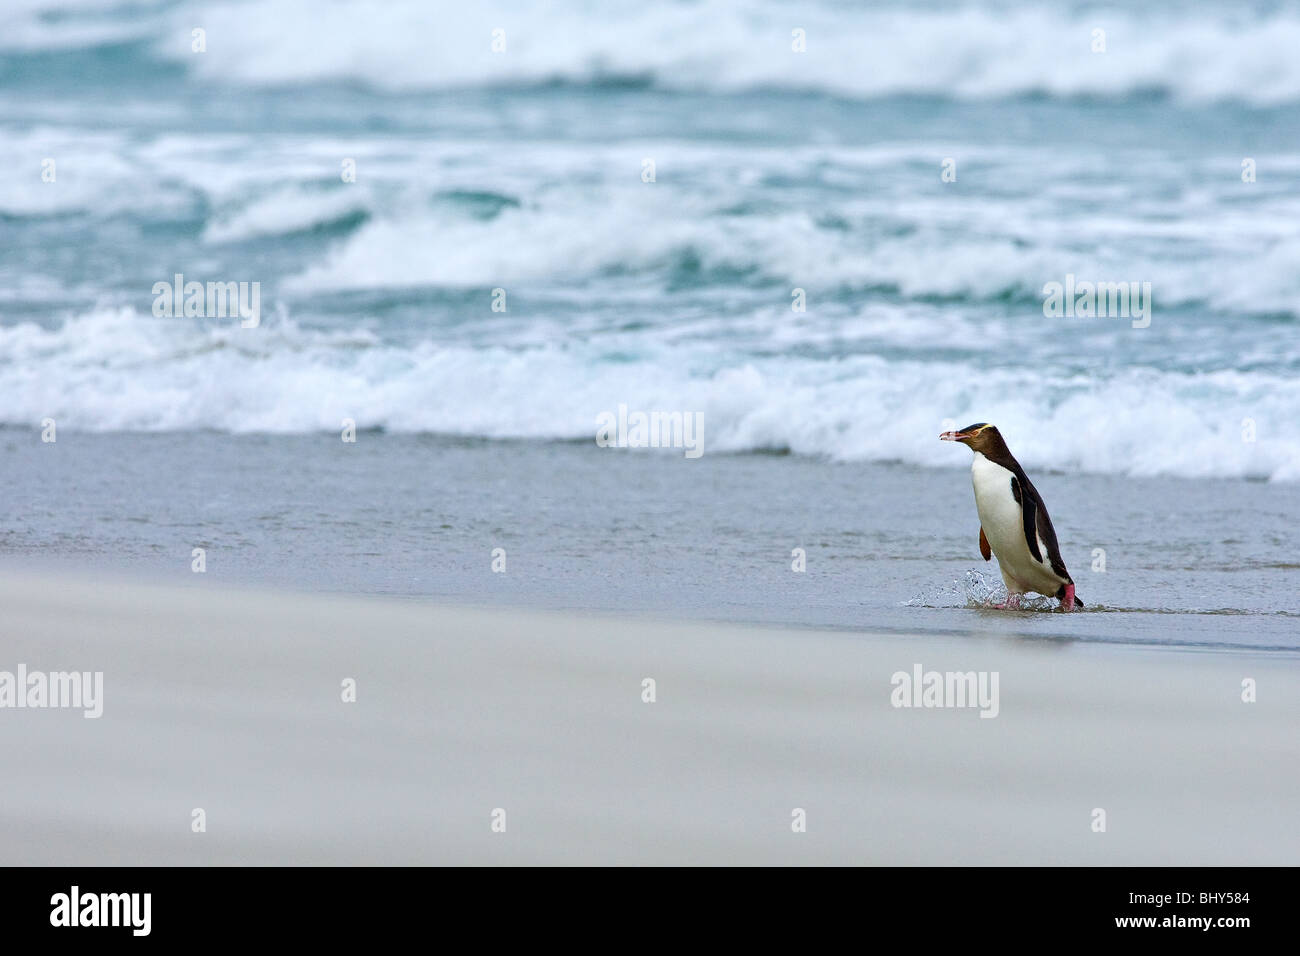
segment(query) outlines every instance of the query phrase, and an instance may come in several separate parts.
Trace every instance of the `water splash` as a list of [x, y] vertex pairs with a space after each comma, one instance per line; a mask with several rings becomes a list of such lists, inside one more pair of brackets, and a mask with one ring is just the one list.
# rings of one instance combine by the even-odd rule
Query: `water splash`
[[[905, 602], [903, 606], [943, 608], [962, 607], [973, 609], [988, 609], [1005, 602], [1007, 595], [1006, 588], [998, 577], [977, 569], [968, 569], [963, 576], [942, 587], [918, 595]], [[1030, 612], [1056, 611], [1060, 605], [1057, 599], [1039, 595], [1026, 595], [1021, 597], [1020, 610]]]
[[[988, 608], [1004, 602], [1008, 598], [1005, 586], [991, 574], [974, 569], [966, 571], [963, 588], [966, 608]], [[1055, 598], [1039, 595], [1022, 595], [1019, 610], [1031, 612], [1056, 611], [1060, 606], [1060, 602]]]

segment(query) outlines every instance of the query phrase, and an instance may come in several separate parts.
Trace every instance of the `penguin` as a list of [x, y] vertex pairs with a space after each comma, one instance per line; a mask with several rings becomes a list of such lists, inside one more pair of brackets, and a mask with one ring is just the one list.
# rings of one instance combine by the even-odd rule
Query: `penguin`
[[1009, 597], [998, 608], [1014, 609], [1019, 607], [1021, 596], [1030, 591], [1059, 598], [1063, 612], [1084, 608], [1083, 602], [1075, 596], [1075, 586], [1061, 557], [1055, 532], [1043, 501], [995, 426], [985, 423], [976, 423], [960, 430], [942, 433], [939, 439], [964, 443], [974, 451], [972, 477], [978, 514], [981, 522], [979, 545], [982, 556], [987, 561], [996, 554]]

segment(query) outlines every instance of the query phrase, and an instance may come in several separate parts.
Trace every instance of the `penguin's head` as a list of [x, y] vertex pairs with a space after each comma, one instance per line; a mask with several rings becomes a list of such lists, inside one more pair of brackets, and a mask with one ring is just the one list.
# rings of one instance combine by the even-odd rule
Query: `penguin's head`
[[939, 436], [941, 440], [961, 442], [967, 445], [975, 451], [980, 451], [998, 444], [1002, 439], [996, 427], [987, 423], [975, 423], [959, 430], [946, 432]]

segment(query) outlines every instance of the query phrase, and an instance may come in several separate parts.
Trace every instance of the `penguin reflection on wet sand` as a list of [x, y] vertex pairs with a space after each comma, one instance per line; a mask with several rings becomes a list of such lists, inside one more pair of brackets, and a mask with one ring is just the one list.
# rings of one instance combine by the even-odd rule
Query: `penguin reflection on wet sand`
[[995, 607], [1013, 609], [1019, 607], [1021, 596], [1030, 591], [1061, 599], [1061, 610], [1070, 611], [1085, 606], [1075, 595], [1075, 586], [1061, 557], [1055, 532], [1043, 501], [995, 427], [986, 423], [977, 423], [957, 431], [945, 432], [939, 436], [941, 440], [961, 442], [974, 451], [972, 475], [976, 504], [981, 526], [979, 544], [981, 553], [986, 561], [996, 554], [1008, 595], [1006, 602]]

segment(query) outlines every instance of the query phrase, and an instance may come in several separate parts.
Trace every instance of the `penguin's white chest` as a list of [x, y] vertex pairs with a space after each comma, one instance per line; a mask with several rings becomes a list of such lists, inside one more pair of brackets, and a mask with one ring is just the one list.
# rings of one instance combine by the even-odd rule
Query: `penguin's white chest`
[[1017, 541], [1028, 557], [1028, 548], [1025, 544], [1022, 507], [1015, 499], [1011, 487], [1012, 471], [992, 462], [977, 452], [972, 465], [972, 478], [977, 508], [982, 528], [994, 552], [1002, 559], [1004, 555], [1010, 556]]
[[1018, 591], [1031, 590], [1050, 595], [1055, 593], [1059, 585], [1046, 560], [1047, 553], [1040, 537], [1038, 549], [1044, 560], [1036, 560], [1030, 552], [1025, 535], [1022, 507], [1016, 500], [1011, 488], [1012, 471], [992, 462], [977, 452], [972, 466], [972, 479], [980, 523], [991, 548], [997, 558], [1008, 589]]

